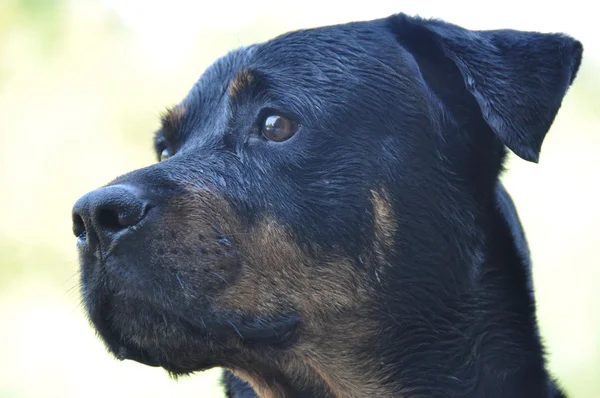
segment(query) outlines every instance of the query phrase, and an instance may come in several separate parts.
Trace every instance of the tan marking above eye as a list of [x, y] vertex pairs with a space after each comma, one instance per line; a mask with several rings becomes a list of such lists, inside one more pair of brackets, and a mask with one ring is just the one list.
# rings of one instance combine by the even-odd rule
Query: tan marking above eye
[[262, 133], [268, 140], [277, 142], [281, 142], [286, 140], [290, 138], [295, 134], [298, 129], [298, 123], [285, 117], [277, 115], [271, 115], [266, 118], [263, 124], [262, 129]]
[[228, 88], [228, 92], [231, 97], [235, 97], [239, 95], [241, 91], [253, 84], [256, 80], [256, 78], [252, 71], [248, 70], [241, 70], [229, 83]]
[[162, 115], [162, 120], [165, 125], [167, 125], [175, 130], [178, 128], [183, 119], [185, 115], [186, 110], [184, 105], [178, 104], [179, 105], [172, 106], [166, 109], [166, 110]]

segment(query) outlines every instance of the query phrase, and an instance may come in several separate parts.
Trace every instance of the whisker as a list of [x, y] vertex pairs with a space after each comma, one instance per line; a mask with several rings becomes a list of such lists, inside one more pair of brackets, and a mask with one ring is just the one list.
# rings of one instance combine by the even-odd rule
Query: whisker
[[175, 275], [180, 285], [182, 290], [184, 290], [183, 282], [182, 281], [180, 277], [178, 272], [176, 272]]
[[215, 276], [223, 281], [227, 284], [229, 284], [229, 283], [225, 278], [225, 277], [216, 272], [212, 271], [207, 271], [211, 274]]
[[235, 331], [242, 340], [243, 340], [243, 337], [241, 333], [234, 324], [230, 321], [228, 321], [228, 323]]
[[76, 270], [67, 278], [62, 282], [62, 285], [64, 285], [71, 282], [72, 280], [80, 275], [80, 271], [78, 270]]
[[249, 236], [257, 234], [254, 232], [236, 232], [238, 233], [232, 233], [222, 234], [220, 235], [224, 237], [237, 236]]

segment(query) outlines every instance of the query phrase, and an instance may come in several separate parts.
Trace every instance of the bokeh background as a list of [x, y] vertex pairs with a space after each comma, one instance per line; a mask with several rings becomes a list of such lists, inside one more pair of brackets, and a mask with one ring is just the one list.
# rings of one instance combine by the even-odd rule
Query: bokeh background
[[349, 3], [307, 0], [292, 2], [261, 0], [246, 1], [40, 0], [0, 0], [0, 397], [221, 397], [216, 370], [173, 381], [162, 371], [128, 361], [118, 362], [107, 354], [82, 314], [78, 289], [78, 269], [70, 218], [71, 205], [79, 196], [122, 173], [154, 162], [150, 138], [165, 107], [179, 101], [209, 63], [232, 48], [264, 40], [291, 29], [386, 16], [399, 11], [444, 19], [474, 29], [508, 28], [567, 32], [584, 42], [584, 59], [579, 77], [569, 93], [544, 145], [540, 165], [529, 164], [512, 156], [504, 179], [517, 204], [531, 244], [542, 334], [547, 344], [551, 369], [573, 398], [600, 397], [600, 170], [597, 156], [600, 149], [600, 31], [591, 2], [586, 0], [548, 1], [375, 1]]

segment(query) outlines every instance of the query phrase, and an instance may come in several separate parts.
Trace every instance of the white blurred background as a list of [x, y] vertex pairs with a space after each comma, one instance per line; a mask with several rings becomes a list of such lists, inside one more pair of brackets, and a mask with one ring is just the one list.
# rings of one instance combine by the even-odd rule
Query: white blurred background
[[0, 0], [0, 263], [0, 397], [220, 397], [215, 370], [174, 382], [162, 371], [128, 361], [118, 362], [108, 355], [83, 316], [78, 289], [77, 261], [70, 221], [71, 206], [79, 196], [122, 173], [154, 162], [150, 137], [165, 106], [178, 102], [213, 59], [236, 47], [262, 41], [291, 29], [382, 17], [397, 12], [440, 18], [473, 29], [508, 28], [569, 33], [583, 42], [585, 51], [581, 70], [544, 145], [540, 165], [529, 164], [512, 156], [505, 181], [517, 204], [531, 244], [541, 329], [547, 344], [551, 368], [573, 398], [600, 397], [600, 177], [596, 154], [600, 149], [600, 27], [591, 1], [446, 1], [442, 0], [343, 2], [305, 0], [294, 2], [256, 0], [252, 1], [48, 0]]

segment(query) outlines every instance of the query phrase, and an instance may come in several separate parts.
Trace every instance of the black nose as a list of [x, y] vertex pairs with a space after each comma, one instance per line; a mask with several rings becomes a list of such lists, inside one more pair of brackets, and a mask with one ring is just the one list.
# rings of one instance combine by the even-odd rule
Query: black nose
[[85, 239], [90, 243], [96, 239], [102, 244], [109, 244], [122, 231], [139, 223], [143, 218], [149, 208], [148, 202], [140, 198], [133, 187], [121, 185], [114, 185], [91, 191], [75, 202], [72, 213], [74, 234], [81, 239]]

